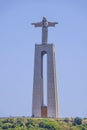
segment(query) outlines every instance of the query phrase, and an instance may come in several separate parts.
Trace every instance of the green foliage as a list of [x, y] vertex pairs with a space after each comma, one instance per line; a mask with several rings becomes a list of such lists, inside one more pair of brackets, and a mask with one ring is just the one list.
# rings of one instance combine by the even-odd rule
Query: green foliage
[[12, 124], [10, 123], [4, 123], [1, 128], [3, 129], [14, 128], [16, 127]]
[[64, 120], [65, 122], [69, 122], [69, 118], [65, 118]]
[[2, 121], [2, 123], [13, 123], [14, 121], [14, 119], [12, 118], [4, 118]]
[[24, 126], [24, 122], [22, 118], [18, 118], [14, 124], [16, 125], [14, 126], [20, 126], [20, 127]]
[[40, 121], [42, 122], [39, 123], [39, 127], [42, 128], [53, 130], [57, 130], [56, 129], [54, 125], [51, 124], [53, 123], [49, 123], [48, 121], [48, 123]]
[[25, 124], [27, 128], [32, 128], [32, 126], [35, 126], [34, 120], [32, 119], [28, 119], [26, 124]]
[[74, 118], [57, 119], [47, 118], [39, 119], [41, 118], [6, 118], [0, 119], [0, 130], [87, 130], [87, 119], [83, 119], [83, 120], [80, 118], [79, 118], [75, 117], [77, 118], [72, 119]]
[[78, 117], [76, 117], [73, 122], [73, 125], [81, 125], [82, 123], [82, 119]]

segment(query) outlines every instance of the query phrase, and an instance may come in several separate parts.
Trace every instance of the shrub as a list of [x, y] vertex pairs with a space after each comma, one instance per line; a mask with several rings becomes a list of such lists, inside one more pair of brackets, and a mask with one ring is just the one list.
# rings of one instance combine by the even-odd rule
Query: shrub
[[10, 123], [6, 123], [2, 125], [2, 129], [6, 129], [7, 130], [9, 128], [14, 128], [12, 124]]
[[39, 124], [39, 127], [44, 128], [46, 127], [45, 123], [41, 121]]
[[35, 124], [34, 120], [30, 119], [28, 119], [26, 124], [25, 124], [27, 128], [30, 128], [31, 126], [35, 126]]
[[14, 121], [14, 119], [10, 118], [5, 118], [7, 119], [3, 119], [2, 123], [13, 123]]
[[78, 117], [76, 117], [73, 122], [73, 125], [81, 125], [82, 123], [82, 119]]
[[69, 118], [65, 118], [64, 121], [65, 122], [69, 122]]
[[44, 121], [46, 120], [39, 122], [39, 127], [42, 128], [50, 130], [56, 130], [56, 128], [54, 127], [56, 127], [54, 123], [49, 121]]

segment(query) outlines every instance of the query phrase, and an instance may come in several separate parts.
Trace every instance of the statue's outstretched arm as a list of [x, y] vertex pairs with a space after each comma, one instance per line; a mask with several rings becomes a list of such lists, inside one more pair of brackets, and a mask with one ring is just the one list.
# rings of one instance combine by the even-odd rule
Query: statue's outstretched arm
[[40, 23], [32, 23], [32, 25], [34, 25], [36, 27], [42, 27], [42, 22], [38, 22]]
[[55, 24], [58, 24], [58, 22], [48, 22], [48, 26], [53, 26], [54, 28]]

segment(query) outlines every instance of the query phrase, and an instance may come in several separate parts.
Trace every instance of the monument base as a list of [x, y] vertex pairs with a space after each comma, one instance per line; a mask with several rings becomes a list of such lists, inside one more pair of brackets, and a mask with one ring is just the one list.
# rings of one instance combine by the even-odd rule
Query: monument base
[[[58, 109], [57, 88], [56, 73], [56, 69], [55, 52], [55, 48], [53, 44], [43, 45], [42, 44], [40, 45], [36, 44], [35, 47], [35, 54], [34, 69], [34, 73], [33, 90], [33, 98], [32, 111], [32, 115], [34, 115], [34, 117], [39, 117], [37, 118], [41, 117], [56, 118], [58, 117]], [[43, 58], [46, 53], [47, 57], [47, 107], [43, 106], [44, 102], [44, 81], [43, 64]]]

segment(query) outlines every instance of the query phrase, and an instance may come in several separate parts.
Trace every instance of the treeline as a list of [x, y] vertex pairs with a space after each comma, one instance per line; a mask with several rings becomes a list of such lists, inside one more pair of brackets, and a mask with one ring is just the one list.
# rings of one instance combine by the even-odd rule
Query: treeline
[[45, 118], [41, 119], [43, 118], [1, 118], [0, 121], [0, 130], [87, 130], [87, 120], [86, 118], [82, 119], [78, 117], [74, 118], [69, 118], [59, 119]]

